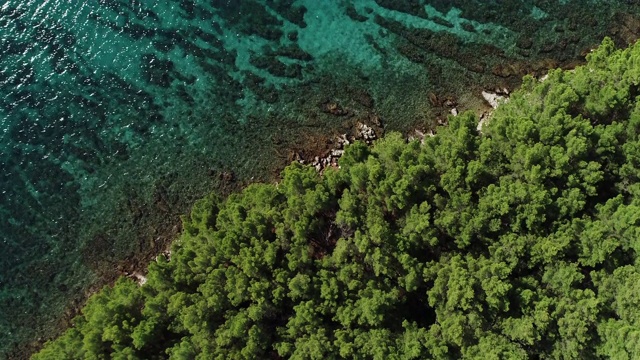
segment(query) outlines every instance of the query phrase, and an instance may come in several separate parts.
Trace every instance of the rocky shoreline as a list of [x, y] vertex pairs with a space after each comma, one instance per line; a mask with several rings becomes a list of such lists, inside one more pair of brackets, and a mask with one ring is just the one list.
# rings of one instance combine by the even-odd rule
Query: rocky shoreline
[[297, 157], [295, 160], [301, 164], [308, 164], [314, 167], [319, 173], [323, 173], [328, 167], [339, 168], [338, 162], [339, 158], [343, 155], [345, 147], [359, 140], [362, 141], [368, 145], [372, 145], [374, 141], [380, 137], [374, 128], [362, 122], [358, 122], [352, 132], [340, 134], [331, 142], [332, 146], [320, 156], [316, 156], [311, 160], [309, 160], [302, 158], [296, 153]]

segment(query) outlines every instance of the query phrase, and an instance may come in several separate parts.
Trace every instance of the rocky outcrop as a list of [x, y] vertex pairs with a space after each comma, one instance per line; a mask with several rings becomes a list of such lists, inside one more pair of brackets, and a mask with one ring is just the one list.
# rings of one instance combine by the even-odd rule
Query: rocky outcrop
[[[371, 145], [379, 136], [374, 129], [375, 125], [370, 126], [362, 122], [357, 122], [354, 131], [351, 135], [344, 133], [336, 137], [333, 142], [334, 146], [327, 151], [323, 156], [316, 156], [310, 161], [299, 159], [297, 161], [302, 164], [311, 164], [318, 172], [322, 173], [326, 168], [330, 167], [339, 168], [338, 160], [344, 153], [345, 147], [359, 140]], [[380, 125], [379, 120], [376, 116], [375, 119]]]

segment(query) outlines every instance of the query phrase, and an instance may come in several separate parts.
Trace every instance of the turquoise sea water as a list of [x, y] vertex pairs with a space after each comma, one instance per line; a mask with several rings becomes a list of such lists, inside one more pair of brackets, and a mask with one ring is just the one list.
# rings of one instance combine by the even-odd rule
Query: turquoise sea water
[[211, 191], [224, 192], [251, 181], [271, 180], [278, 170], [297, 156], [312, 157], [327, 149], [334, 135], [350, 131], [358, 121], [375, 127], [378, 132], [429, 127], [444, 120], [451, 109], [482, 109], [481, 90], [514, 89], [524, 73], [543, 74], [549, 67], [572, 67], [607, 34], [623, 47], [640, 36], [640, 7], [634, 1], [547, 1], [295, 0], [137, 0], [43, 1], [7, 0], [0, 8], [0, 274], [0, 357], [25, 357], [29, 350], [62, 329], [73, 309], [90, 291], [117, 276], [144, 267], [145, 262], [164, 249], [179, 229], [179, 215], [186, 213], [194, 200]]

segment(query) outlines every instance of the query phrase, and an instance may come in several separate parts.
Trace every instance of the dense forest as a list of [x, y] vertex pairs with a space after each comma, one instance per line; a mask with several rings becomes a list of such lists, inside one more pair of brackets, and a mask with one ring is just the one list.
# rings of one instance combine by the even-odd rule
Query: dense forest
[[358, 142], [348, 147], [339, 162], [340, 167], [318, 174], [315, 169], [295, 163], [284, 170], [279, 184], [255, 184], [223, 200], [212, 195], [196, 203], [168, 259], [162, 256], [150, 264], [146, 283], [141, 286], [126, 278], [92, 296], [70, 330], [47, 346], [33, 359], [367, 359], [511, 359], [548, 358], [561, 359], [640, 359], [640, 166], [640, 45], [617, 51], [609, 38], [587, 57], [587, 64], [572, 71], [553, 70], [543, 82], [526, 76], [521, 88], [495, 111], [479, 133], [475, 115], [467, 113], [454, 117], [432, 137], [408, 142], [393, 132], [370, 147]]

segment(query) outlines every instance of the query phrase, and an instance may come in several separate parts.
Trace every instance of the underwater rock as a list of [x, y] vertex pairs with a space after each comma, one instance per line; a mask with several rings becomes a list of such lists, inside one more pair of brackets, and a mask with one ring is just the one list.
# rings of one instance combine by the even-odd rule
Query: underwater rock
[[533, 45], [533, 39], [528, 35], [521, 35], [518, 39], [516, 43], [516, 46], [522, 49], [530, 49]]
[[172, 80], [173, 80], [171, 76], [174, 71], [174, 65], [172, 61], [158, 58], [155, 54], [145, 54], [141, 56], [141, 62], [142, 72], [146, 81], [150, 84], [166, 88], [168, 88]]
[[349, 114], [349, 111], [340, 106], [338, 103], [330, 100], [327, 100], [320, 104], [320, 107], [322, 112], [336, 116], [344, 116]]
[[353, 5], [349, 4], [346, 9], [346, 15], [353, 20], [359, 22], [364, 22], [368, 20], [368, 17], [367, 17], [363, 15], [359, 14]]
[[616, 16], [618, 20], [612, 28], [611, 31], [625, 46], [636, 42], [640, 36], [640, 20], [639, 18], [627, 13], [620, 13]]

